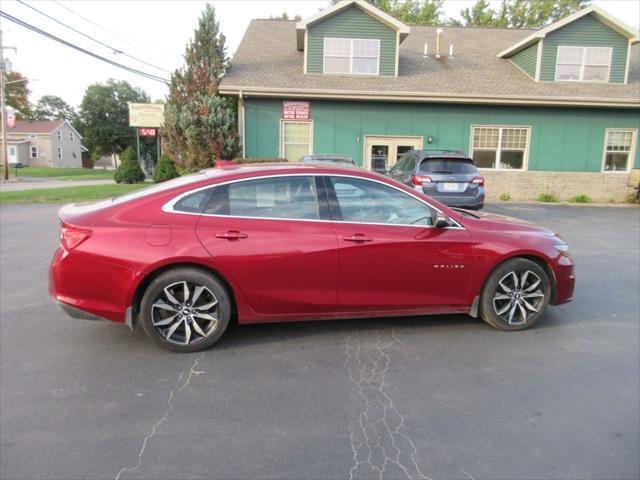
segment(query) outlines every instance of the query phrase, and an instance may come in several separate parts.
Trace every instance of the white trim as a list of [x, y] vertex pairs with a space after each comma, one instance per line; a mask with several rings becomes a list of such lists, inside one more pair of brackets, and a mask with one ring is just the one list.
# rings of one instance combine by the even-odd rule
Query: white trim
[[484, 104], [546, 105], [571, 106], [589, 106], [627, 108], [640, 108], [640, 99], [616, 99], [579, 97], [569, 100], [565, 97], [530, 97], [486, 95], [479, 94], [472, 96], [464, 95], [398, 91], [389, 91], [382, 93], [373, 91], [353, 90], [300, 89], [244, 86], [229, 86], [220, 88], [219, 93], [229, 95], [237, 95], [241, 89], [246, 95], [269, 97], [316, 98], [367, 100], [378, 100], [402, 102], [447, 103]]
[[[407, 227], [406, 226], [423, 229], [428, 228], [436, 228], [435, 225], [426, 226], [424, 225], [376, 223], [362, 222], [352, 222], [328, 220], [316, 219], [297, 219], [241, 216], [223, 215], [189, 212], [178, 211], [173, 208], [182, 198], [206, 189], [228, 184], [247, 181], [269, 178], [286, 177], [338, 177], [369, 181], [373, 183], [377, 183], [397, 190], [406, 195], [415, 199], [439, 213], [444, 214], [444, 212], [416, 195], [412, 192], [410, 193], [394, 185], [374, 179], [362, 176], [334, 173], [328, 173], [306, 172], [304, 173], [278, 174], [272, 174], [248, 177], [213, 183], [184, 192], [170, 200], [162, 206], [161, 210], [166, 213], [225, 218], [238, 218], [266, 220], [295, 221], [329, 223], [345, 223], [357, 225], [373, 225]], [[446, 229], [466, 229], [457, 220], [447, 215], [455, 225]]]
[[[378, 77], [380, 69], [381, 43], [380, 39], [366, 38], [355, 38], [333, 37], [323, 37], [323, 74], [344, 75], [374, 75]], [[377, 42], [378, 52], [377, 57], [370, 57], [354, 56], [354, 44], [356, 40], [365, 41]], [[326, 46], [327, 40], [334, 40], [349, 41], [350, 47], [349, 56], [341, 55], [327, 55], [327, 50]], [[371, 59], [376, 58], [377, 60], [376, 69], [375, 73], [359, 72], [354, 72], [353, 70], [354, 58], [367, 58]], [[349, 58], [349, 72], [327, 72], [326, 65], [326, 61], [327, 57], [336, 58]]]
[[396, 48], [395, 53], [396, 51], [395, 64], [395, 76], [398, 77], [399, 73], [399, 53], [400, 35], [399, 30], [396, 34]]
[[[594, 83], [610, 83], [611, 66], [612, 62], [613, 48], [605, 46], [590, 46], [568, 45], [558, 45], [556, 51], [556, 62], [554, 74], [554, 80], [558, 82], [571, 82]], [[579, 65], [579, 77], [577, 80], [567, 79], [558, 79], [558, 70], [560, 51], [561, 48], [573, 48], [575, 49], [582, 48], [582, 57], [581, 62]], [[602, 67], [606, 65], [592, 65], [594, 64], [587, 65], [586, 61], [588, 49], [592, 49], [593, 48], [604, 49], [608, 50], [609, 54], [607, 69], [606, 80], [584, 80], [585, 67]], [[576, 66], [579, 64], [567, 64], [563, 63], [562, 65], [571, 65]]]
[[[494, 149], [486, 148], [482, 148], [474, 149], [474, 128], [495, 128], [499, 129], [498, 144], [496, 151], [496, 168], [478, 167], [477, 168], [482, 171], [512, 171], [521, 172], [528, 171], [528, 162], [531, 145], [532, 127], [531, 125], [508, 125], [478, 124], [471, 124], [470, 129], [469, 156], [473, 159], [474, 150], [483, 151], [494, 151]], [[502, 149], [502, 135], [503, 129], [510, 129], [508, 128], [521, 129], [527, 129], [526, 144], [523, 154], [523, 163], [522, 168], [518, 169], [508, 168], [500, 168], [500, 160]], [[506, 149], [510, 151], [515, 149]]]
[[[29, 159], [38, 159], [39, 157], [39, 150], [37, 145], [30, 145], [29, 152]], [[35, 150], [35, 157], [33, 154], [34, 148]]]
[[534, 43], [539, 39], [547, 37], [546, 35], [584, 16], [592, 13], [603, 23], [629, 39], [634, 43], [639, 40], [640, 35], [636, 30], [615, 18], [610, 15], [595, 5], [592, 5], [549, 25], [539, 30], [508, 48], [498, 53], [496, 57], [504, 58], [512, 55]]
[[303, 30], [327, 17], [331, 16], [355, 4], [364, 11], [374, 17], [401, 33], [408, 35], [410, 32], [410, 27], [399, 21], [395, 18], [369, 4], [369, 3], [362, 0], [343, 0], [328, 8], [323, 10], [318, 13], [296, 23], [296, 30]]
[[280, 158], [285, 158], [284, 131], [284, 123], [295, 123], [308, 124], [310, 125], [309, 132], [309, 146], [307, 154], [313, 154], [313, 139], [314, 127], [312, 119], [308, 120], [292, 120], [280, 119], [280, 150], [279, 154]]
[[628, 84], [629, 71], [631, 56], [632, 41], [633, 40], [629, 39], [627, 50], [627, 55], [625, 67], [624, 78], [624, 84]]
[[[605, 131], [603, 146], [603, 152], [601, 166], [601, 173], [612, 174], [628, 174], [633, 168], [635, 161], [636, 144], [637, 140], [638, 130], [633, 128], [606, 128]], [[615, 171], [605, 170], [608, 137], [610, 132], [632, 132], [632, 139], [627, 161], [627, 168], [622, 171]]]
[[240, 136], [242, 157], [246, 159], [246, 153], [245, 130], [245, 104], [243, 95], [241, 90], [239, 95], [238, 104], [239, 108], [238, 113], [238, 123], [239, 123], [238, 127], [240, 132]]
[[541, 73], [542, 59], [544, 44], [544, 40], [542, 39], [538, 42], [537, 46], [538, 50], [537, 51], [536, 66], [535, 81], [537, 82], [541, 81], [540, 80]]
[[303, 69], [303, 74], [307, 74], [308, 72], [308, 64], [307, 66], [308, 58], [308, 30], [305, 29], [304, 40], [304, 45], [303, 56], [304, 60]]

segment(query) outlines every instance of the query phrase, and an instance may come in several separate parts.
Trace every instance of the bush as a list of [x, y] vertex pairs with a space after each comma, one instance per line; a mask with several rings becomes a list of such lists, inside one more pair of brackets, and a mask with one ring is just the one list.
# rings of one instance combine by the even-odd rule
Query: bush
[[511, 194], [508, 192], [504, 192], [500, 194], [499, 198], [503, 201], [508, 201], [512, 199]]
[[636, 204], [640, 203], [640, 193], [638, 192], [630, 192], [625, 195], [624, 202], [630, 204]]
[[587, 195], [581, 194], [583, 195], [577, 195], [573, 197], [569, 200], [569, 202], [574, 203], [581, 203], [583, 204], [592, 203], [592, 198]]
[[156, 183], [163, 182], [179, 176], [176, 167], [175, 163], [165, 154], [163, 154], [157, 164], [154, 173], [153, 178]]
[[124, 183], [131, 184], [144, 182], [146, 176], [137, 161], [135, 153], [132, 147], [128, 147], [122, 154], [120, 157], [121, 163], [114, 175], [114, 180], [118, 183]]
[[279, 163], [284, 162], [288, 162], [288, 160], [284, 158], [272, 157], [256, 157], [252, 158], [236, 158], [232, 161], [237, 164], [244, 164], [267, 163], [271, 163], [275, 162]]
[[550, 203], [557, 202], [559, 198], [555, 195], [551, 193], [546, 192], [538, 195], [537, 200], [539, 202]]

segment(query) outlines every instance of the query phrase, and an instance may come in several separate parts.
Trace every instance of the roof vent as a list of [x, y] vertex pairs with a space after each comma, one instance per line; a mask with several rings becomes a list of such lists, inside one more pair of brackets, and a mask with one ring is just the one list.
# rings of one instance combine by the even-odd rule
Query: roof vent
[[[433, 56], [436, 60], [441, 60], [449, 58], [452, 59], [454, 58], [454, 49], [453, 44], [449, 44], [449, 51], [448, 55], [443, 52], [443, 28], [436, 28], [436, 50]], [[425, 42], [423, 52], [423, 58], [429, 58], [428, 44]]]

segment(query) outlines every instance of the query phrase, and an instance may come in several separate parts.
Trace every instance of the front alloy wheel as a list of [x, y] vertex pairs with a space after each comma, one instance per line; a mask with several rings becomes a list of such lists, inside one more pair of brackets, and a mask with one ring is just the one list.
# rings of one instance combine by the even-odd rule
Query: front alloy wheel
[[229, 297], [224, 287], [216, 278], [201, 270], [192, 268], [180, 268], [163, 273], [151, 282], [144, 295], [141, 306], [142, 324], [146, 334], [155, 342], [166, 348], [181, 352], [192, 352], [206, 349], [215, 343], [227, 327], [230, 315], [230, 306]]
[[522, 258], [514, 258], [500, 265], [488, 278], [483, 289], [481, 297], [481, 316], [487, 323], [501, 330], [521, 330], [532, 326], [540, 317], [549, 302], [551, 289], [548, 275], [542, 267], [533, 261]]

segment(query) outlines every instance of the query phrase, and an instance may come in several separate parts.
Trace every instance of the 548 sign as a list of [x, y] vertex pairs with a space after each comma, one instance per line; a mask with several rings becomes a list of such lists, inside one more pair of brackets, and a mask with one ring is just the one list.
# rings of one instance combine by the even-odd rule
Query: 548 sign
[[143, 137], [156, 137], [158, 133], [158, 129], [154, 128], [140, 128], [139, 131], [139, 135]]

